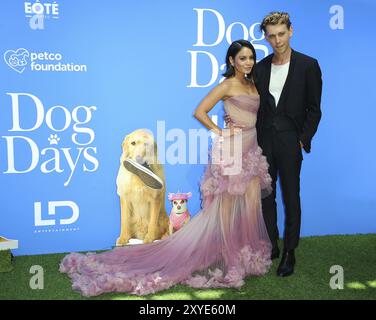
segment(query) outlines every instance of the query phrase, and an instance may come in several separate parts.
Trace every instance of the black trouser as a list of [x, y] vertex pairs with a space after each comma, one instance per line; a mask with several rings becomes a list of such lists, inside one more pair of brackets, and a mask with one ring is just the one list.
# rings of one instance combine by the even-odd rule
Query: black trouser
[[277, 131], [273, 128], [267, 129], [264, 128], [259, 136], [260, 147], [263, 149], [263, 153], [266, 157], [269, 164], [269, 173], [272, 178], [272, 184], [273, 190], [272, 194], [262, 200], [263, 215], [269, 236], [273, 246], [276, 247], [279, 234], [277, 223], [276, 186], [277, 176], [279, 176], [282, 193], [282, 197], [285, 209], [284, 248], [287, 250], [295, 249], [298, 245], [300, 234], [301, 217], [300, 194], [300, 174], [302, 159], [302, 153], [299, 142], [298, 134], [294, 131]]

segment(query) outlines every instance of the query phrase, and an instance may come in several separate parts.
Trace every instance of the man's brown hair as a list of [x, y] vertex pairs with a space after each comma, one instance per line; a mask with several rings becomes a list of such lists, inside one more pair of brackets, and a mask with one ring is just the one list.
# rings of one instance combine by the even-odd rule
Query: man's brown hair
[[269, 25], [285, 24], [286, 25], [288, 29], [290, 29], [291, 23], [289, 15], [287, 12], [283, 12], [275, 11], [277, 12], [272, 12], [266, 16], [264, 18], [260, 26], [260, 29], [266, 33], [266, 26]]

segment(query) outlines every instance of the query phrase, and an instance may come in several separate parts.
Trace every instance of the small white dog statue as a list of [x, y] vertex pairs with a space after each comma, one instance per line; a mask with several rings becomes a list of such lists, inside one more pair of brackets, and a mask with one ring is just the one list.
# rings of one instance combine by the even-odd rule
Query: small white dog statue
[[193, 193], [189, 192], [187, 193], [169, 193], [168, 198], [172, 203], [173, 206], [170, 214], [169, 223], [169, 233], [170, 235], [181, 228], [190, 221], [190, 214], [187, 208], [187, 204], [188, 198], [190, 198]]

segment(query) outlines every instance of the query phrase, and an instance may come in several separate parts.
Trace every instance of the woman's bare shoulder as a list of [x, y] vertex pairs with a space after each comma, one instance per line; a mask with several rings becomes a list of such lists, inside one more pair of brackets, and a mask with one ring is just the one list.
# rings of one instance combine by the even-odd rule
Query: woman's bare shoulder
[[234, 81], [230, 79], [224, 79], [220, 84], [219, 83], [217, 87], [222, 91], [224, 95], [226, 95], [233, 89], [234, 85]]

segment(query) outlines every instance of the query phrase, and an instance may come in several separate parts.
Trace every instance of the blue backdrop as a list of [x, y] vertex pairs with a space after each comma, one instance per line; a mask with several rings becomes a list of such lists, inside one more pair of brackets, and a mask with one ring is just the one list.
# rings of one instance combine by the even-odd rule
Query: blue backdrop
[[[138, 128], [149, 128], [158, 140], [160, 157], [165, 167], [167, 192], [193, 192], [188, 208], [194, 216], [200, 209], [199, 183], [205, 166], [206, 149], [199, 158], [200, 144], [195, 146], [194, 130], [203, 128], [191, 115], [200, 101], [221, 79], [225, 54], [230, 42], [242, 38], [250, 40], [256, 47], [258, 61], [272, 51], [257, 27], [264, 15], [273, 10], [290, 12], [294, 33], [291, 43], [293, 48], [318, 59], [323, 73], [322, 121], [313, 142], [312, 153], [304, 156], [301, 180], [302, 216], [302, 235], [376, 233], [375, 215], [376, 201], [373, 183], [376, 177], [373, 127], [376, 117], [376, 92], [374, 88], [375, 46], [372, 32], [375, 1], [326, 1], [270, 0], [265, 3], [253, 0], [215, 1], [198, 1], [142, 0], [138, 2], [110, 0], [105, 3], [86, 0], [74, 1], [33, 1], [7, 0], [2, 3], [0, 25], [1, 49], [4, 59], [0, 66], [0, 192], [0, 235], [19, 240], [17, 255], [103, 249], [113, 247], [120, 230], [120, 208], [115, 186], [123, 137]], [[222, 107], [219, 103], [210, 114], [222, 124]], [[283, 231], [283, 207], [278, 189], [279, 225]], [[171, 208], [166, 197], [167, 212]]]

